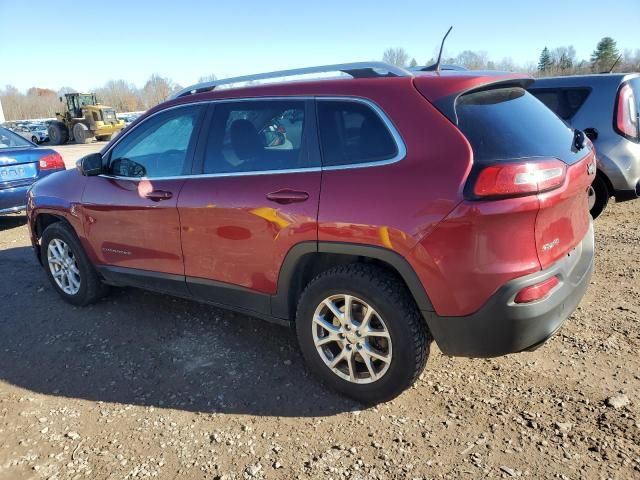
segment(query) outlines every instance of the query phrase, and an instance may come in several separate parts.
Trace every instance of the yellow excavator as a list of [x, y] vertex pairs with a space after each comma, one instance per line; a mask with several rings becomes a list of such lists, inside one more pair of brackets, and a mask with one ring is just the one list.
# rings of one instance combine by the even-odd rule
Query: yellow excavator
[[[107, 141], [124, 128], [125, 124], [123, 120], [118, 119], [114, 108], [99, 104], [94, 93], [66, 93], [65, 97], [66, 103], [64, 112], [56, 114], [56, 120], [51, 122], [48, 127], [49, 140], [51, 144], [58, 145], [73, 141], [77, 143], [89, 143], [94, 137], [98, 140]], [[59, 101], [64, 102], [61, 96]]]

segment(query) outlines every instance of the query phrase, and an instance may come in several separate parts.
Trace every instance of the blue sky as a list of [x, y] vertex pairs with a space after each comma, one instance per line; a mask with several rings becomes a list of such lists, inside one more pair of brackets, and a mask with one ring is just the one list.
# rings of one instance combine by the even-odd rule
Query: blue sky
[[125, 79], [141, 87], [151, 74], [156, 72], [184, 85], [195, 82], [198, 77], [213, 73], [220, 77], [321, 64], [380, 59], [386, 47], [403, 47], [422, 64], [433, 55], [448, 25], [455, 25], [446, 45], [445, 55], [453, 56], [466, 49], [487, 51], [491, 59], [498, 61], [506, 56], [521, 64], [537, 61], [541, 48], [574, 45], [578, 58], [588, 58], [600, 38], [609, 34], [616, 40], [620, 49], [640, 49], [640, 6], [637, 0], [620, 0], [608, 3], [601, 0], [512, 2], [458, 0], [454, 1], [373, 1], [323, 0], [319, 2], [280, 0], [213, 1], [111, 0], [93, 11], [90, 2], [54, 1], [0, 0], [0, 87], [10, 83], [23, 90], [33, 86], [55, 88], [69, 86], [83, 90], [99, 87], [108, 79]]

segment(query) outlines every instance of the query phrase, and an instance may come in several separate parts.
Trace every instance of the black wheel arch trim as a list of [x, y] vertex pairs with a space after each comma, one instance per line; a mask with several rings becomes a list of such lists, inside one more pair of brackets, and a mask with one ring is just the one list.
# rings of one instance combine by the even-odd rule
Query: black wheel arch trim
[[399, 254], [386, 248], [351, 243], [306, 241], [294, 245], [286, 255], [280, 270], [277, 285], [277, 293], [271, 296], [242, 287], [212, 280], [108, 265], [96, 265], [95, 267], [106, 283], [117, 286], [131, 286], [168, 294], [211, 304], [261, 318], [275, 323], [290, 325], [295, 318], [297, 298], [292, 298], [292, 293], [299, 291], [296, 281], [299, 268], [303, 267], [305, 259], [312, 259], [314, 254], [327, 253], [378, 260], [388, 265], [404, 280], [418, 307], [424, 313], [433, 311], [432, 305], [423, 286], [414, 270], [405, 258]]
[[407, 285], [420, 311], [434, 311], [433, 306], [423, 285], [412, 267], [404, 257], [398, 253], [382, 247], [344, 242], [316, 241], [308, 241], [297, 244], [289, 250], [281, 267], [277, 287], [277, 293], [272, 297], [271, 312], [274, 317], [293, 320], [295, 316], [295, 307], [291, 302], [291, 291], [294, 287], [295, 274], [305, 256], [317, 253], [327, 253], [348, 255], [369, 258], [381, 261], [387, 264], [397, 272]]

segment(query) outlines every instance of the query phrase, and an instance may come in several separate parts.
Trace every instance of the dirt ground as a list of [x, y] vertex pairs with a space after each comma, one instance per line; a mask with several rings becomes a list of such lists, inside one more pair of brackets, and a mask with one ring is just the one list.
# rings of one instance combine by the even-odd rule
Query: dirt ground
[[[0, 217], [0, 327], [0, 479], [128, 479], [153, 477], [165, 479], [351, 479], [496, 478], [625, 479], [640, 478], [640, 347], [640, 201], [610, 206], [596, 223], [597, 247], [596, 272], [585, 299], [563, 328], [548, 344], [536, 351], [491, 360], [448, 358], [433, 347], [426, 371], [415, 386], [394, 401], [368, 409], [325, 390], [306, 370], [291, 330], [203, 305], [133, 289], [116, 289], [97, 305], [79, 309], [64, 303], [50, 287], [31, 250], [23, 217]], [[79, 153], [63, 147], [68, 164]]]

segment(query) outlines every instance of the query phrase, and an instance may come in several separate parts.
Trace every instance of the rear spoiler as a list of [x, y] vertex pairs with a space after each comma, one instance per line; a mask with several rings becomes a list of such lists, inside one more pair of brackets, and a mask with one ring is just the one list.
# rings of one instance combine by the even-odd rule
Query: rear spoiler
[[[456, 103], [459, 97], [472, 92], [509, 87], [519, 87], [526, 89], [534, 82], [533, 78], [515, 74], [502, 74], [492, 76], [485, 75], [462, 77], [441, 77], [437, 78], [431, 77], [422, 77], [418, 76], [413, 79], [414, 83], [419, 92], [424, 96], [443, 114], [454, 124], [457, 125], [458, 121], [456, 110]], [[449, 85], [434, 85], [435, 82], [441, 82], [445, 79], [448, 80]]]

